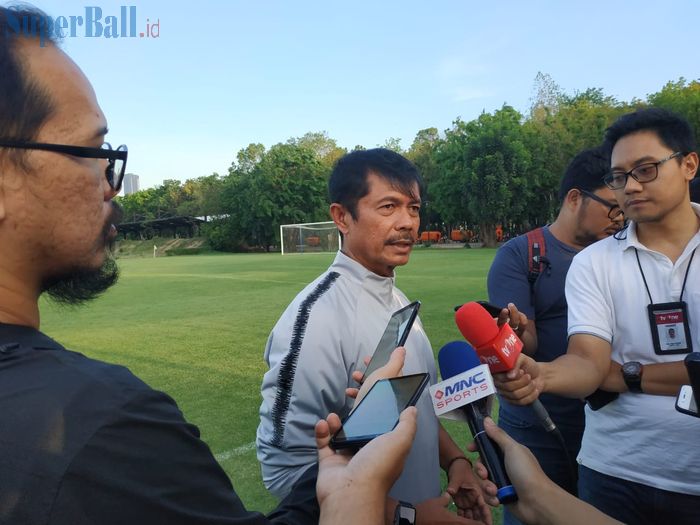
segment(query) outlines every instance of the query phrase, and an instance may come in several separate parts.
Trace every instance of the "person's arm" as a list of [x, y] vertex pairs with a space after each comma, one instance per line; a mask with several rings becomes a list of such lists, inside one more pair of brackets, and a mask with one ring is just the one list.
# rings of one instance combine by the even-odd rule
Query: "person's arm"
[[[516, 332], [524, 344], [523, 352], [529, 355], [534, 355], [537, 349], [537, 337], [535, 325], [535, 314], [530, 284], [527, 279], [527, 245], [525, 244], [525, 254], [520, 252], [522, 240], [516, 239], [507, 243], [498, 250], [488, 273], [487, 282], [489, 301], [493, 304], [504, 308], [499, 319], [499, 323], [508, 322], [508, 315], [504, 309], [511, 303], [515, 304], [528, 321], [520, 330], [520, 319], [513, 319], [511, 325], [519, 328]], [[505, 316], [505, 320], [501, 319]]]
[[517, 503], [508, 505], [508, 509], [521, 521], [533, 525], [621, 525], [621, 523], [604, 514], [586, 503], [579, 500], [559, 487], [546, 476], [535, 458], [529, 450], [512, 439], [488, 417], [485, 421], [485, 429], [490, 438], [494, 440], [503, 451], [507, 473], [516, 490], [518, 497]]
[[330, 414], [327, 419], [319, 421], [315, 429], [319, 458], [319, 474], [317, 484], [318, 499], [321, 510], [319, 525], [346, 525], [367, 524], [378, 525], [385, 522], [387, 493], [401, 473], [406, 457], [410, 450], [416, 430], [416, 407], [409, 407], [401, 414], [399, 422], [393, 431], [376, 438], [366, 445], [354, 456], [333, 451], [329, 446], [331, 435], [340, 428], [340, 419], [334, 414]]
[[462, 450], [454, 441], [441, 424], [439, 424], [439, 442], [440, 466], [447, 473], [448, 483], [446, 491], [454, 500], [460, 515], [479, 520], [489, 525], [492, 521], [490, 509], [486, 503], [482, 491], [482, 484], [472, 470], [472, 466]]
[[[665, 363], [647, 364], [643, 365], [642, 381], [641, 385], [643, 393], [648, 394], [672, 396], [676, 396], [682, 385], [689, 384], [689, 377], [683, 361]], [[611, 364], [609, 372], [601, 386], [601, 389], [612, 392], [616, 392], [623, 393], [629, 391], [623, 379], [621, 364], [614, 361]]]
[[317, 501], [307, 500], [297, 503], [293, 513], [278, 513], [271, 522], [261, 513], [247, 511], [233, 489], [229, 478], [216, 461], [207, 445], [200, 439], [198, 429], [186, 422], [173, 400], [163, 393], [146, 389], [135, 393], [127, 403], [112, 412], [104, 425], [97, 430], [77, 453], [66, 470], [58, 492], [53, 500], [50, 524], [99, 523], [105, 525], [120, 525], [126, 523], [176, 523], [226, 525], [259, 525], [271, 523], [297, 524], [310, 523], [318, 518]]
[[494, 382], [501, 396], [514, 405], [528, 405], [538, 398], [540, 393], [546, 392], [573, 398], [585, 398], [596, 390], [607, 376], [610, 365], [611, 346], [608, 342], [596, 336], [585, 334], [576, 334], [570, 337], [567, 353], [548, 363], [539, 363], [527, 356], [521, 355], [512, 371], [494, 375]]

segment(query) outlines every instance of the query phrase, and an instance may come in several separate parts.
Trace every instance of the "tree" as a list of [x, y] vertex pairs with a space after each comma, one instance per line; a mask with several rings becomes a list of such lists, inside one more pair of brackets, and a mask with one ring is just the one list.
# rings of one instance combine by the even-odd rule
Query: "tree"
[[223, 231], [241, 241], [237, 244], [262, 247], [269, 251], [272, 245], [278, 244], [279, 224], [302, 222], [314, 222], [327, 218], [326, 169], [313, 150], [294, 144], [286, 143], [274, 145], [248, 174], [231, 173], [226, 182], [222, 198], [229, 217], [216, 233]]
[[657, 93], [652, 94], [648, 96], [648, 101], [650, 105], [667, 109], [674, 112], [687, 119], [692, 126], [696, 138], [700, 140], [700, 80], [695, 80], [688, 82], [682, 76], [677, 82], [669, 82]]
[[[436, 177], [438, 173], [438, 168], [436, 156], [436, 152], [442, 141], [441, 141], [437, 128], [431, 127], [419, 131], [416, 136], [411, 146], [405, 155], [410, 160], [417, 166], [420, 171], [427, 190], [432, 182]], [[431, 224], [443, 222], [440, 215], [435, 208], [430, 205], [431, 196], [428, 190], [423, 197], [424, 205], [421, 210], [421, 227], [424, 228]]]
[[404, 154], [401, 144], [401, 138], [391, 137], [385, 141], [383, 145], [379, 146], [380, 147], [388, 149], [400, 154]]
[[306, 148], [314, 152], [317, 157], [328, 170], [329, 175], [332, 168], [340, 157], [347, 153], [347, 150], [338, 146], [336, 141], [328, 136], [326, 131], [320, 132], [309, 132], [301, 137], [289, 139], [288, 144]]
[[439, 175], [429, 188], [435, 199], [435, 206], [445, 220], [454, 224], [460, 222], [478, 222], [482, 240], [486, 246], [495, 246], [495, 226], [506, 219], [517, 219], [523, 216], [530, 196], [528, 181], [526, 176], [530, 161], [530, 156], [524, 144], [520, 114], [510, 106], [505, 105], [493, 114], [482, 113], [479, 118], [468, 123], [458, 120], [454, 124], [452, 129], [447, 131], [445, 141], [437, 153]]
[[240, 150], [237, 154], [237, 162], [233, 162], [229, 171], [237, 171], [240, 173], [250, 173], [263, 157], [265, 153], [265, 146], [260, 143], [250, 143], [248, 146]]

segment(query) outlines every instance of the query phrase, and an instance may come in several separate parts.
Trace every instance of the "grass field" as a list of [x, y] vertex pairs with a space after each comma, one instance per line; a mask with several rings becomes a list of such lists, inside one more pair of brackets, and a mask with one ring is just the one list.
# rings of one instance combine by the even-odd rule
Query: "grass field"
[[[288, 303], [302, 288], [327, 268], [334, 256], [329, 254], [290, 255], [268, 254], [223, 255], [121, 259], [121, 281], [103, 297], [82, 308], [61, 308], [47, 302], [42, 302], [42, 330], [69, 348], [101, 360], [124, 364], [153, 387], [166, 392], [176, 400], [188, 420], [199, 426], [203, 437], [231, 478], [237, 491], [249, 509], [270, 510], [275, 502], [263, 487], [253, 444], [258, 421], [259, 387], [266, 368], [262, 355], [268, 333]], [[421, 316], [435, 352], [446, 342], [461, 338], [453, 320], [453, 307], [466, 301], [486, 298], [485, 277], [495, 250], [442, 250], [431, 248], [415, 250], [410, 263], [397, 271], [397, 284], [410, 298], [422, 300]], [[462, 424], [449, 428], [462, 447], [468, 433]]]

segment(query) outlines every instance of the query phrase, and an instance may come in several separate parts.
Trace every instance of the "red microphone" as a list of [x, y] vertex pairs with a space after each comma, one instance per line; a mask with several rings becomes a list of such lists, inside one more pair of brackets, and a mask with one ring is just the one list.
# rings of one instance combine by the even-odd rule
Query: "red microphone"
[[[507, 322], [499, 328], [491, 315], [482, 306], [475, 302], [470, 302], [463, 305], [456, 311], [455, 318], [456, 323], [461, 333], [475, 348], [482, 362], [488, 365], [492, 373], [506, 372], [513, 369], [524, 345]], [[561, 435], [540, 401], [537, 399], [530, 405], [547, 432], [555, 432], [559, 440], [563, 442]]]
[[489, 365], [490, 370], [494, 373], [505, 372], [513, 368], [523, 348], [523, 344], [507, 322], [499, 328], [492, 317], [482, 306], [475, 302], [470, 302], [461, 306], [455, 313], [455, 321], [464, 338], [472, 344], [483, 363]]

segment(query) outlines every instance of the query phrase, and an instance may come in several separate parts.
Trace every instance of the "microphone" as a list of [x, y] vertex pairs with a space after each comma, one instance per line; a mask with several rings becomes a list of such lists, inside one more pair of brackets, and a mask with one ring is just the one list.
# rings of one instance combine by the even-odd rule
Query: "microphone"
[[[513, 368], [523, 348], [523, 344], [507, 322], [499, 328], [492, 317], [482, 306], [475, 302], [470, 302], [461, 306], [455, 313], [455, 321], [458, 328], [466, 340], [473, 344], [479, 357], [483, 363], [488, 365], [492, 373], [507, 372]], [[540, 400], [535, 400], [530, 406], [547, 432], [555, 431], [556, 427]]]
[[448, 343], [440, 349], [438, 356], [439, 367], [443, 381], [431, 387], [430, 392], [436, 414], [461, 420], [466, 420], [477, 446], [481, 458], [489, 474], [489, 477], [497, 487], [497, 495], [499, 502], [503, 504], [517, 501], [517, 495], [506, 473], [502, 451], [485, 433], [483, 421], [488, 414], [486, 407], [487, 399], [494, 394], [495, 390], [488, 366], [480, 364], [480, 360], [473, 348], [463, 340]]

